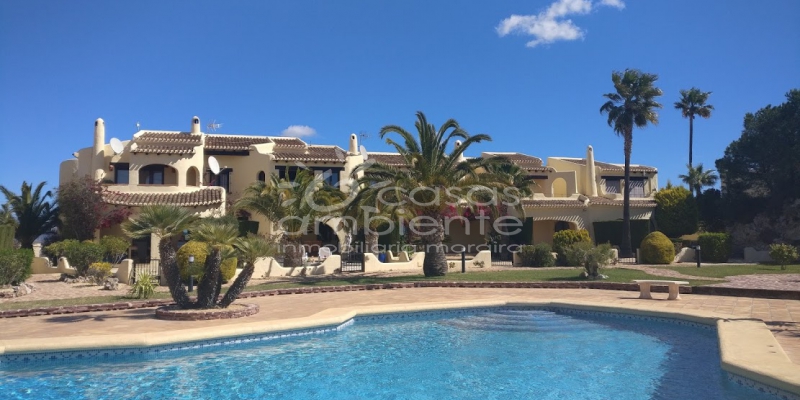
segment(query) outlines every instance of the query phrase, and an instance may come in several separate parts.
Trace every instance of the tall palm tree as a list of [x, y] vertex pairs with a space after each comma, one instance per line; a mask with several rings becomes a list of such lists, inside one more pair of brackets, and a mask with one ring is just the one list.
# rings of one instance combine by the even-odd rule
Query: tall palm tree
[[244, 289], [253, 274], [256, 261], [261, 258], [271, 256], [276, 253], [276, 246], [271, 242], [260, 236], [251, 235], [246, 237], [241, 237], [236, 240], [233, 245], [240, 260], [242, 261], [244, 268], [225, 294], [224, 298], [218, 303], [220, 307], [225, 308], [229, 306], [238, 296]]
[[234, 217], [223, 217], [221, 218], [210, 218], [204, 219], [191, 231], [192, 239], [205, 243], [210, 247], [210, 254], [206, 257], [203, 276], [198, 285], [196, 307], [201, 308], [215, 308], [221, 288], [222, 279], [220, 269], [223, 259], [223, 254], [227, 249], [231, 249], [239, 234], [238, 224]]
[[123, 231], [132, 238], [139, 238], [154, 235], [160, 238], [159, 249], [161, 267], [167, 281], [173, 299], [181, 308], [188, 308], [192, 306], [185, 287], [181, 281], [176, 258], [176, 247], [173, 238], [194, 226], [198, 218], [185, 208], [172, 205], [152, 205], [142, 207], [139, 214], [122, 224]]
[[705, 118], [709, 118], [714, 107], [706, 102], [709, 96], [713, 92], [703, 92], [697, 88], [693, 87], [688, 90], [680, 90], [681, 99], [673, 104], [675, 108], [681, 110], [682, 116], [689, 119], [689, 165], [693, 165], [692, 151], [693, 149], [693, 121], [696, 115]]
[[611, 93], [603, 94], [609, 100], [601, 106], [600, 113], [608, 115], [607, 124], [613, 127], [615, 133], [624, 138], [624, 154], [625, 158], [624, 171], [625, 186], [623, 201], [623, 219], [622, 240], [620, 248], [621, 257], [630, 257], [632, 253], [630, 227], [630, 161], [634, 126], [638, 128], [645, 128], [650, 122], [655, 126], [658, 122], [658, 114], [656, 110], [663, 107], [654, 99], [662, 95], [662, 91], [654, 85], [658, 78], [656, 74], [645, 73], [634, 69], [627, 69], [623, 72], [616, 71], [612, 72], [612, 81], [616, 91]]
[[715, 174], [716, 170], [710, 170], [704, 171], [702, 163], [699, 163], [697, 167], [693, 167], [691, 164], [687, 165], [688, 171], [686, 175], [679, 175], [679, 177], [690, 189], [694, 191], [696, 199], [700, 197], [703, 187], [710, 187], [715, 185], [719, 177]]
[[5, 196], [18, 225], [15, 236], [23, 248], [32, 248], [33, 242], [41, 235], [52, 231], [58, 224], [58, 209], [55, 202], [51, 203], [48, 199], [53, 197], [51, 191], [42, 192], [45, 182], [40, 183], [35, 187], [23, 181], [20, 194], [16, 194], [0, 184], [0, 190]]
[[378, 254], [379, 231], [388, 223], [394, 223], [400, 219], [412, 217], [405, 210], [394, 205], [398, 201], [390, 201], [389, 193], [382, 192], [384, 185], [375, 185], [358, 189], [355, 196], [347, 204], [342, 211], [344, 227], [352, 233], [363, 229], [365, 245], [364, 252]]
[[302, 265], [302, 257], [303, 251], [300, 239], [317, 220], [323, 220], [338, 215], [344, 205], [345, 194], [328, 184], [320, 177], [315, 177], [312, 171], [301, 168], [293, 181], [279, 178], [277, 174], [273, 174], [269, 182], [255, 182], [245, 190], [244, 196], [236, 203], [236, 207], [260, 214], [279, 227], [283, 232], [283, 245], [281, 250], [284, 254], [284, 267], [296, 267]]
[[[393, 200], [402, 203], [402, 208], [410, 215], [414, 216], [409, 223], [410, 230], [419, 236], [424, 246], [425, 255], [423, 270], [426, 276], [441, 276], [447, 273], [447, 262], [442, 243], [444, 238], [444, 216], [449, 207], [469, 203], [470, 190], [501, 189], [507, 187], [505, 179], [498, 179], [493, 173], [487, 172], [488, 165], [507, 162], [500, 157], [465, 159], [461, 157], [472, 144], [492, 140], [487, 134], [470, 135], [460, 127], [457, 121], [450, 119], [437, 129], [434, 125], [429, 123], [422, 112], [418, 112], [415, 124], [417, 132], [416, 137], [398, 125], [385, 125], [380, 132], [381, 139], [391, 134], [398, 135], [403, 144], [389, 138], [385, 141], [395, 148], [404, 159], [407, 167], [400, 168], [378, 162], [361, 164], [354, 174], [364, 171], [363, 176], [358, 179], [358, 187], [365, 188], [380, 185], [385, 186], [384, 194]], [[463, 144], [448, 152], [448, 145], [454, 139], [464, 139]]]

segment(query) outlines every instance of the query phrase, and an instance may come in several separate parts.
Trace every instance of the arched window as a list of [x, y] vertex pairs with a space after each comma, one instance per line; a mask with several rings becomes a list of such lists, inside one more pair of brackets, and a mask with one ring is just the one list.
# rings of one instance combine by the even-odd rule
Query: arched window
[[260, 171], [257, 177], [258, 181], [262, 182], [266, 182], [266, 175], [264, 171]]
[[565, 179], [561, 178], [558, 178], [553, 181], [552, 186], [552, 197], [567, 197], [567, 184]]
[[187, 171], [187, 177], [186, 182], [187, 186], [198, 186], [200, 185], [199, 180], [199, 173], [197, 168], [195, 167], [190, 167]]
[[152, 164], [141, 168], [139, 171], [139, 184], [146, 185], [177, 185], [177, 170], [169, 166], [161, 164]]

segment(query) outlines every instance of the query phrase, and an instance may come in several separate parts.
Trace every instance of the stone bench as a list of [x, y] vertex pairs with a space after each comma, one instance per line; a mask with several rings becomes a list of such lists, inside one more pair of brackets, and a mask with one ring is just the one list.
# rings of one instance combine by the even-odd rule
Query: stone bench
[[652, 299], [650, 291], [651, 285], [668, 286], [668, 290], [669, 294], [667, 300], [675, 300], [680, 299], [679, 289], [680, 285], [689, 285], [689, 282], [683, 281], [659, 280], [634, 280], [633, 282], [639, 285], [640, 294], [639, 299]]

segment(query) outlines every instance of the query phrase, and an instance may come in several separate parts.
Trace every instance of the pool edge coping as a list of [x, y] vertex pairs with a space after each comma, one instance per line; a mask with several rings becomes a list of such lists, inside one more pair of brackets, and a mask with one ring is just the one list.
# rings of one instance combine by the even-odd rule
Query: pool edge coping
[[70, 337], [68, 341], [53, 342], [53, 338], [39, 338], [0, 340], [0, 355], [126, 348], [146, 348], [204, 340], [226, 338], [341, 325], [358, 316], [453, 309], [514, 306], [552, 307], [677, 319], [708, 325], [716, 325], [720, 349], [721, 367], [725, 371], [800, 397], [800, 366], [791, 361], [764, 322], [753, 318], [739, 318], [709, 311], [697, 310], [658, 310], [638, 305], [602, 305], [569, 299], [551, 299], [547, 300], [473, 300], [430, 303], [398, 304], [330, 308], [306, 317], [244, 323], [211, 327], [193, 328], [158, 332]]

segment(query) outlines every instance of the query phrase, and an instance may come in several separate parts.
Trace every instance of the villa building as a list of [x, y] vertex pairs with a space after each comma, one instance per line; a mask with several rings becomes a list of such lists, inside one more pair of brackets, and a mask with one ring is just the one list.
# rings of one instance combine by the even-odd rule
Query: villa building
[[[60, 184], [87, 175], [106, 184], [105, 200], [109, 205], [131, 208], [134, 213], [138, 207], [153, 204], [173, 204], [188, 208], [201, 216], [223, 215], [250, 184], [258, 180], [267, 181], [273, 173], [291, 179], [299, 168], [307, 168], [344, 192], [350, 192], [349, 182], [352, 171], [366, 159], [359, 149], [356, 135], [350, 135], [347, 149], [332, 145], [311, 145], [298, 138], [215, 134], [202, 132], [199, 118], [193, 117], [190, 131], [139, 130], [130, 140], [106, 142], [104, 120], [95, 120], [94, 145], [75, 152], [74, 158], [60, 163]], [[549, 157], [546, 166], [540, 158], [520, 153], [485, 152], [480, 157], [505, 156], [535, 179], [534, 196], [522, 200], [524, 224], [520, 243], [552, 242], [553, 233], [565, 229], [587, 229], [595, 239], [595, 223], [622, 219], [623, 165], [595, 161], [593, 151], [589, 145], [586, 158]], [[653, 195], [657, 189], [657, 169], [633, 164], [631, 170], [631, 220], [649, 221], [655, 206]], [[330, 244], [339, 248], [347, 236], [336, 218], [316, 225], [305, 241], [320, 245]], [[477, 245], [485, 243], [485, 235], [477, 230], [474, 221], [450, 224], [448, 234], [450, 243]], [[157, 257], [158, 237], [133, 242], [134, 258]], [[252, 232], [272, 234], [272, 224], [257, 215], [239, 214]], [[366, 158], [401, 167], [405, 160], [397, 153], [369, 152]], [[100, 231], [99, 235], [122, 234], [117, 226]], [[208, 160], [213, 156], [220, 168], [218, 173], [213, 173]]]

